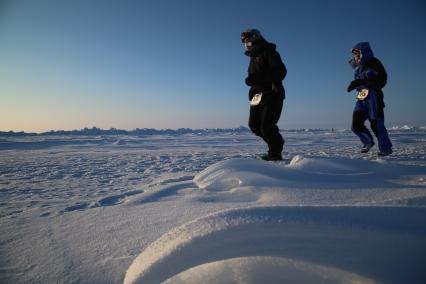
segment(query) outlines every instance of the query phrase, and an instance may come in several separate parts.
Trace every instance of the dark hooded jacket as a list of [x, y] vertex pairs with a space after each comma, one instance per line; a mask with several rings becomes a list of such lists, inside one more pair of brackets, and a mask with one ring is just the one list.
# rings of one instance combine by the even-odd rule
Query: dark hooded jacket
[[245, 81], [247, 85], [251, 87], [249, 93], [249, 99], [251, 100], [256, 93], [262, 93], [266, 96], [278, 96], [284, 99], [285, 97], [285, 92], [282, 83], [287, 73], [286, 67], [282, 61], [280, 56], [276, 49], [276, 45], [268, 42], [263, 37], [253, 43], [253, 47], [250, 51], [246, 51], [245, 54], [250, 57], [250, 61], [248, 69], [248, 76]]

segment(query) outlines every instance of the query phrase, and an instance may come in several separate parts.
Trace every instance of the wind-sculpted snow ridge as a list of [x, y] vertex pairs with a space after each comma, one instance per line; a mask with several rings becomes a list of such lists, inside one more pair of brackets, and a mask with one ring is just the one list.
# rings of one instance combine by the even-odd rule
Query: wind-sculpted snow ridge
[[[376, 283], [424, 283], [426, 275], [423, 270], [426, 259], [426, 210], [423, 178], [425, 174], [424, 167], [391, 164], [383, 160], [372, 161], [343, 158], [308, 158], [298, 155], [293, 158], [289, 164], [266, 162], [254, 159], [230, 159], [213, 164], [195, 176], [193, 182], [200, 190], [198, 201], [216, 200], [237, 202], [240, 196], [245, 203], [245, 208], [226, 210], [206, 216], [173, 229], [152, 243], [137, 257], [127, 271], [124, 283], [198, 283], [202, 278], [202, 283], [259, 283], [264, 274], [269, 276], [261, 282], [274, 283], [296, 282], [301, 283]], [[412, 201], [403, 203], [406, 198]], [[390, 208], [389, 203], [397, 206]]]
[[[185, 224], [168, 232], [150, 245], [137, 257], [127, 271], [124, 283], [161, 283], [169, 279], [170, 283], [179, 283], [183, 278], [190, 281], [185, 283], [196, 283], [201, 273], [204, 283], [254, 283], [266, 273], [272, 277], [265, 279], [268, 283], [281, 283], [289, 278], [294, 281], [316, 280], [310, 283], [351, 282], [420, 283], [426, 279], [424, 269], [426, 250], [426, 210], [422, 208], [374, 207], [325, 207], [294, 207], [271, 206], [234, 209], [213, 214]], [[290, 276], [282, 271], [291, 272]]]
[[401, 187], [401, 182], [399, 178], [413, 176], [415, 180], [417, 176], [426, 175], [426, 168], [404, 165], [390, 164], [383, 160], [372, 161], [346, 158], [307, 158], [297, 154], [288, 165], [281, 163], [273, 163], [251, 159], [230, 159], [214, 164], [195, 176], [194, 181], [199, 187], [211, 191], [227, 191], [240, 187], [280, 187], [303, 188], [325, 188], [329, 189], [342, 188], [348, 189], [383, 188], [387, 189]]

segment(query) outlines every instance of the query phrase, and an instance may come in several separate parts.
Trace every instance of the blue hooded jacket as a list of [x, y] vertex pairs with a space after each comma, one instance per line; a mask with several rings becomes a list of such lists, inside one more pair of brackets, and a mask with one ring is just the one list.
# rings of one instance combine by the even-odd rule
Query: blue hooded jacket
[[360, 50], [362, 55], [360, 64], [364, 64], [372, 58], [374, 57], [374, 55], [369, 43], [370, 42], [360, 42], [353, 47], [352, 50], [355, 49]]
[[351, 66], [355, 69], [354, 78], [364, 80], [364, 84], [357, 86], [358, 91], [365, 88], [378, 90], [382, 88], [386, 85], [387, 79], [387, 75], [385, 70], [381, 62], [375, 57], [371, 48], [369, 42], [360, 42], [351, 49], [358, 49], [361, 53], [361, 58], [359, 63], [355, 62], [353, 58], [349, 62]]

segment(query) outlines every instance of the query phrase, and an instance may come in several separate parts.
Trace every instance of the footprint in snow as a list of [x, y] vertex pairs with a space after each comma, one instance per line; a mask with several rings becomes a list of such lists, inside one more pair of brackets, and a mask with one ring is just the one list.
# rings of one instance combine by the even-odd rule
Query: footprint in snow
[[127, 196], [131, 196], [139, 194], [145, 192], [142, 190], [133, 190], [135, 191], [130, 191], [120, 194], [108, 196], [100, 199], [96, 202], [79, 202], [74, 205], [66, 207], [62, 212], [69, 212], [83, 210], [91, 208], [103, 207], [117, 205], [123, 202]]
[[119, 204], [123, 202], [127, 196], [130, 196], [142, 193], [145, 191], [141, 190], [133, 190], [135, 191], [124, 192], [126, 193], [115, 195], [109, 196], [98, 200], [97, 205], [99, 205], [95, 207], [100, 207], [111, 206]]

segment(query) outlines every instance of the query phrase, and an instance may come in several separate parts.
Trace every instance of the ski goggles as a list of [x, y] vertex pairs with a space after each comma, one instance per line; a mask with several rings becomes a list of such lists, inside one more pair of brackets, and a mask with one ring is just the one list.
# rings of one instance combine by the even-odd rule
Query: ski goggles
[[360, 55], [361, 54], [361, 50], [355, 48], [350, 51], [355, 55]]
[[352, 49], [352, 58], [357, 62], [359, 62], [361, 60], [362, 56], [361, 50], [357, 49]]
[[242, 32], [241, 35], [241, 39], [242, 43], [251, 42], [255, 40], [256, 36], [253, 32]]

